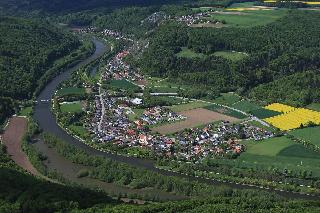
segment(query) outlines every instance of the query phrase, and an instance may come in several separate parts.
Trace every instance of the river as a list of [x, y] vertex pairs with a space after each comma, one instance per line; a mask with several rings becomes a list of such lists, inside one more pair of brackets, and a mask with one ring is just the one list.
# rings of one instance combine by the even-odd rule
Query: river
[[[50, 133], [67, 142], [75, 146], [84, 150], [89, 154], [93, 155], [102, 156], [112, 159], [116, 161], [126, 163], [135, 166], [140, 167], [168, 176], [174, 176], [181, 177], [193, 180], [214, 185], [225, 185], [233, 188], [242, 189], [256, 189], [260, 187], [230, 183], [225, 183], [218, 181], [214, 180], [210, 180], [202, 178], [193, 177], [159, 169], [154, 166], [154, 161], [150, 160], [124, 156], [115, 154], [102, 152], [90, 147], [78, 140], [71, 136], [58, 125], [54, 115], [51, 111], [51, 102], [41, 101], [42, 100], [50, 100], [53, 96], [56, 89], [60, 83], [67, 79], [71, 77], [72, 72], [89, 63], [95, 60], [103, 55], [107, 49], [105, 45], [100, 41], [94, 38], [93, 41], [96, 47], [95, 52], [91, 56], [79, 63], [73, 67], [68, 69], [64, 72], [54, 78], [42, 91], [37, 98], [37, 103], [35, 106], [33, 118], [38, 122], [40, 128], [44, 131]], [[283, 191], [268, 189], [261, 189], [274, 192], [282, 196], [289, 198], [312, 199], [317, 199], [317, 197], [309, 196], [309, 195]]]

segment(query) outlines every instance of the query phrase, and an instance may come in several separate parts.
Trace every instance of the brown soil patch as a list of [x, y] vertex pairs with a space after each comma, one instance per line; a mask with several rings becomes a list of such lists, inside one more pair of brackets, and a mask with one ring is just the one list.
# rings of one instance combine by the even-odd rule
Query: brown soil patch
[[22, 139], [27, 129], [27, 120], [26, 118], [18, 117], [14, 117], [10, 119], [9, 124], [5, 130], [4, 134], [3, 135], [3, 140], [4, 144], [7, 148], [7, 152], [11, 157], [12, 160], [18, 165], [29, 172], [34, 175], [38, 175], [38, 173], [29, 160], [26, 154], [22, 151], [21, 144]]
[[184, 130], [186, 128], [190, 128], [211, 123], [216, 121], [223, 120], [234, 122], [239, 121], [239, 119], [232, 117], [216, 112], [201, 108], [196, 108], [198, 109], [194, 109], [181, 112], [179, 113], [187, 117], [187, 119], [183, 121], [171, 124], [169, 124], [158, 127], [153, 128], [152, 131], [161, 133], [162, 134], [169, 134]]

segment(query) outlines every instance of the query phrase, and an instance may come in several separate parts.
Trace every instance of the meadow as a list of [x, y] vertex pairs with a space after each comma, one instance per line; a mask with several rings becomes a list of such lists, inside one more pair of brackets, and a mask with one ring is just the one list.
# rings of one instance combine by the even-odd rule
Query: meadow
[[85, 93], [85, 88], [78, 88], [74, 87], [70, 87], [68, 88], [63, 88], [57, 91], [57, 96], [75, 95], [85, 95], [86, 91]]
[[295, 136], [295, 137], [309, 142], [320, 147], [320, 127], [318, 126], [319, 127], [314, 127], [299, 129], [294, 130], [289, 132], [289, 134]]
[[307, 108], [312, 110], [319, 111], [320, 111], [320, 103], [313, 103], [309, 105], [308, 104]]
[[30, 116], [32, 114], [33, 110], [33, 108], [31, 107], [26, 107], [22, 109], [18, 114], [18, 116]]
[[139, 89], [141, 88], [136, 85], [124, 79], [120, 79], [122, 80], [111, 80], [109, 84], [109, 86], [113, 89], [117, 90], [118, 89], [131, 90], [136, 91], [141, 90]]
[[233, 117], [240, 119], [244, 119], [248, 117], [247, 116], [241, 113], [234, 110], [223, 107], [218, 105], [213, 104], [205, 107], [204, 108], [206, 109], [217, 112]]
[[211, 101], [218, 104], [220, 104], [230, 106], [241, 100], [241, 97], [238, 95], [234, 93], [222, 93], [221, 95], [213, 100]]
[[233, 51], [217, 51], [212, 54], [215, 56], [217, 56], [222, 57], [229, 60], [234, 61], [239, 61], [247, 57], [247, 54], [245, 53]]
[[178, 112], [190, 110], [198, 108], [202, 108], [210, 105], [211, 104], [206, 102], [200, 101], [194, 101], [184, 104], [174, 105], [169, 107], [169, 109], [175, 112]]
[[206, 57], [206, 55], [202, 53], [197, 53], [192, 50], [187, 48], [188, 47], [182, 47], [180, 52], [175, 55], [178, 57], [193, 58], [202, 58]]
[[233, 104], [232, 107], [240, 110], [246, 112], [250, 112], [254, 110], [256, 110], [262, 108], [258, 105], [249, 101], [245, 100], [242, 100], [238, 102]]

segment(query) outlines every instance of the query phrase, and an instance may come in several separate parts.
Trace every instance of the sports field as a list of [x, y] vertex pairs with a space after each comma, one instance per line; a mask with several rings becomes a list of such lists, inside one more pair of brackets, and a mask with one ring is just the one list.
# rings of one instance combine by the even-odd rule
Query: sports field
[[289, 134], [295, 136], [295, 137], [309, 142], [320, 147], [320, 127], [308, 127], [310, 128], [298, 129], [294, 130], [289, 132]]
[[162, 134], [170, 134], [181, 131], [185, 129], [207, 124], [212, 123], [216, 121], [226, 120], [231, 122], [235, 122], [239, 120], [236, 118], [221, 114], [222, 113], [214, 112], [206, 109], [200, 108], [184, 111], [179, 113], [187, 117], [187, 119], [183, 120], [183, 121], [170, 124], [164, 125], [154, 128], [152, 128], [152, 131], [161, 133]]
[[71, 102], [69, 103], [64, 103], [60, 105], [60, 108], [61, 112], [66, 113], [74, 113], [81, 112], [83, 111], [82, 106], [80, 102]]
[[71, 87], [67, 88], [63, 88], [57, 91], [57, 95], [59, 96], [74, 95], [85, 95], [85, 88], [78, 88], [74, 87]]

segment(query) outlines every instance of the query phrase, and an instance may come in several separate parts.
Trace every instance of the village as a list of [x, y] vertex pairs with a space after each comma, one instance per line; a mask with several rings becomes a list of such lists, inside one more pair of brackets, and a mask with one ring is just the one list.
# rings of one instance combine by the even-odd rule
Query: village
[[240, 144], [240, 140], [253, 140], [257, 141], [268, 138], [273, 137], [273, 133], [258, 127], [252, 126], [246, 123], [240, 124], [233, 124], [227, 121], [223, 121], [213, 124], [204, 125], [202, 128], [190, 128], [172, 135], [159, 134], [149, 128], [155, 125], [160, 125], [164, 123], [179, 122], [188, 118], [163, 106], [158, 106], [146, 108], [140, 116], [133, 121], [129, 119], [130, 115], [135, 113], [133, 109], [139, 106], [143, 103], [143, 98], [122, 97], [114, 96], [110, 88], [104, 88], [102, 82], [113, 80], [125, 80], [129, 82], [143, 81], [144, 77], [136, 72], [133, 68], [123, 60], [130, 53], [132, 46], [120, 52], [109, 61], [103, 71], [98, 85], [99, 94], [95, 96], [93, 116], [88, 119], [86, 127], [91, 134], [94, 141], [100, 144], [113, 144], [120, 148], [129, 148], [133, 147], [143, 149], [147, 149], [154, 152], [155, 156], [168, 156], [186, 160], [197, 159], [201, 159], [209, 155], [214, 156], [238, 155], [245, 150], [245, 146]]

